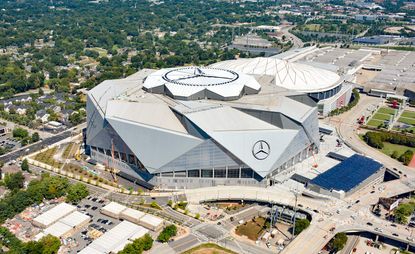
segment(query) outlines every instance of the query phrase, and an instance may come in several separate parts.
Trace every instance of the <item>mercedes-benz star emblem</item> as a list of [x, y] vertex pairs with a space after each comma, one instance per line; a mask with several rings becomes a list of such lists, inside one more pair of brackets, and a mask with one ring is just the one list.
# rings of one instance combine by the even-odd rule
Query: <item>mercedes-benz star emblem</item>
[[267, 158], [269, 156], [270, 152], [270, 148], [269, 144], [265, 141], [263, 140], [259, 140], [254, 144], [252, 149], [252, 153], [255, 158], [259, 160], [263, 160]]

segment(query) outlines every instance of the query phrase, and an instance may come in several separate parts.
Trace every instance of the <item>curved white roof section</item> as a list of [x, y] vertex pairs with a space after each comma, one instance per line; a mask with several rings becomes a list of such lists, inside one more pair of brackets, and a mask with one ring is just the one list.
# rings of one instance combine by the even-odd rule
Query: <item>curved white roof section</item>
[[255, 94], [259, 92], [261, 88], [260, 84], [251, 76], [231, 70], [219, 68], [201, 67], [190, 66], [192, 67], [185, 67], [162, 69], [151, 74], [146, 79], [143, 86], [144, 90], [154, 93], [159, 93], [166, 94], [174, 98], [187, 100], [198, 99], [206, 99], [231, 100], [240, 98], [243, 94]]
[[275, 79], [275, 85], [290, 90], [301, 92], [316, 92], [328, 90], [335, 87], [341, 83], [341, 79], [340, 76], [333, 72], [311, 66], [306, 64], [294, 63], [275, 58], [258, 57], [256, 58], [242, 58], [235, 60], [229, 60], [213, 64], [211, 67], [228, 69], [239, 72], [251, 75], [268, 76], [273, 76]]

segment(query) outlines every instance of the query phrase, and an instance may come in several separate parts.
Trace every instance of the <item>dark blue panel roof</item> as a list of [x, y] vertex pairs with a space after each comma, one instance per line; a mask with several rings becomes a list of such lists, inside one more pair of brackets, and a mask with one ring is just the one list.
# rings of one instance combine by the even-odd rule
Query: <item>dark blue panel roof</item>
[[311, 180], [310, 183], [316, 185], [320, 186], [322, 188], [329, 190], [333, 189], [338, 191], [342, 190], [346, 192], [352, 189], [358, 185], [372, 175], [378, 171], [383, 165], [369, 158], [356, 154], [347, 159]]

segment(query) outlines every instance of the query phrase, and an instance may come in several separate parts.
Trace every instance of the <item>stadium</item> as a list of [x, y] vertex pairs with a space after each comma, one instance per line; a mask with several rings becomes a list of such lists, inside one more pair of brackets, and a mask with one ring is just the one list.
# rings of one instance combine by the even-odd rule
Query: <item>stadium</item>
[[[116, 169], [120, 175], [140, 183], [149, 188], [171, 189], [221, 185], [235, 185], [266, 186], [272, 184], [272, 178], [319, 151], [318, 111], [316, 101], [308, 95], [328, 86], [333, 80], [339, 81], [339, 75], [309, 66], [305, 71], [294, 64], [286, 64], [285, 74], [279, 64], [266, 66], [256, 74], [258, 67], [250, 68], [232, 64], [236, 62], [224, 62], [205, 67], [181, 67], [157, 70], [145, 69], [123, 79], [105, 81], [89, 91], [87, 102], [87, 128], [85, 132], [87, 149], [92, 158], [110, 168]], [[298, 87], [297, 92], [283, 87], [285, 83], [276, 85], [277, 75], [283, 81], [287, 79], [282, 76], [289, 76]], [[324, 72], [321, 76], [317, 74], [318, 70]], [[335, 85], [330, 89], [337, 89]]]
[[229, 60], [213, 64], [213, 67], [230, 69], [254, 76], [259, 79], [271, 78], [277, 87], [286, 92], [299, 92], [308, 94], [313, 100], [317, 102], [318, 112], [320, 116], [326, 116], [332, 111], [336, 109], [347, 105], [351, 98], [353, 85], [345, 81], [344, 77], [340, 76], [335, 72], [321, 68], [317, 68], [308, 64], [297, 62], [292, 62], [272, 57], [259, 57], [255, 58], [243, 58], [235, 60]]

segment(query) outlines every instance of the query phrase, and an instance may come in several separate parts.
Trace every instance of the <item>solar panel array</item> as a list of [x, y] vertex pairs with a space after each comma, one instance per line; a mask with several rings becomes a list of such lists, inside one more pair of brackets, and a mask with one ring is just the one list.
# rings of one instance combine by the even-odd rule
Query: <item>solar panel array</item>
[[310, 184], [316, 185], [328, 190], [334, 190], [347, 192], [357, 186], [380, 169], [381, 169], [383, 165], [369, 158], [356, 154], [347, 159], [311, 180]]

